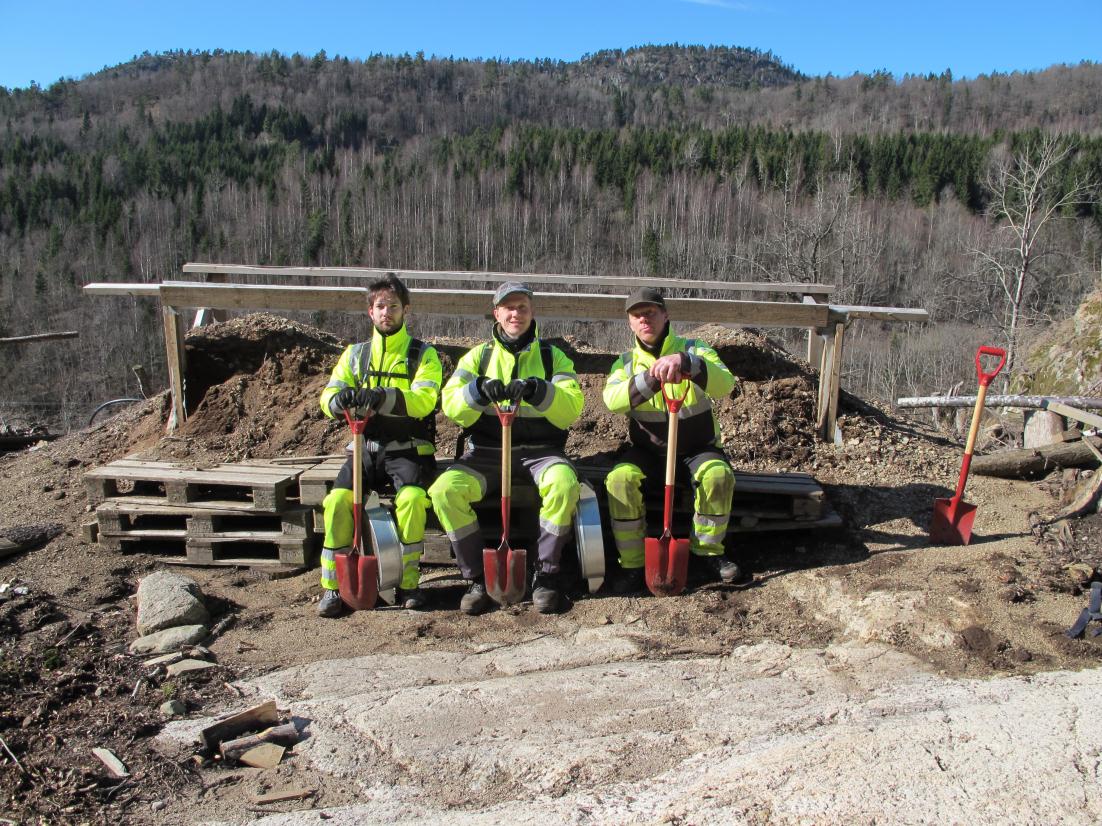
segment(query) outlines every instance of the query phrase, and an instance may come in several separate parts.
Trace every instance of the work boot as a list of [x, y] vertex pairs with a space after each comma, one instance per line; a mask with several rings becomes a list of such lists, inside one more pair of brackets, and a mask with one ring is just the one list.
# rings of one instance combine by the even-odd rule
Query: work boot
[[546, 614], [555, 612], [559, 606], [560, 598], [560, 586], [558, 574], [542, 572], [537, 572], [533, 582], [532, 598], [534, 606], [539, 613]]
[[621, 595], [626, 595], [642, 591], [645, 587], [645, 579], [644, 568], [641, 567], [637, 568], [622, 569], [614, 578], [612, 582], [612, 589], [614, 594]]
[[745, 587], [753, 582], [753, 578], [748, 572], [744, 572], [738, 564], [725, 555], [718, 555], [714, 556], [707, 556], [702, 558], [706, 568], [724, 584]]
[[460, 609], [463, 613], [470, 615], [477, 615], [482, 613], [489, 607], [491, 600], [486, 591], [484, 583], [480, 578], [471, 582], [466, 592], [461, 600]]
[[424, 608], [427, 604], [428, 600], [424, 592], [418, 587], [411, 589], [406, 589], [398, 588], [396, 592], [396, 605], [413, 610]]
[[343, 610], [343, 603], [340, 597], [338, 590], [324, 589], [320, 600], [317, 607], [317, 613], [319, 617], [328, 618], [334, 618], [340, 616]]

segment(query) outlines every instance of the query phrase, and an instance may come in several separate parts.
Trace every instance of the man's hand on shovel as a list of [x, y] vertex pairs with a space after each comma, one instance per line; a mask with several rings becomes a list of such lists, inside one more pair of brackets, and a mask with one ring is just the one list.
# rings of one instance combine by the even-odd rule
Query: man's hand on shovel
[[663, 384], [678, 384], [687, 376], [689, 368], [687, 354], [679, 353], [661, 357], [650, 367], [649, 374]]

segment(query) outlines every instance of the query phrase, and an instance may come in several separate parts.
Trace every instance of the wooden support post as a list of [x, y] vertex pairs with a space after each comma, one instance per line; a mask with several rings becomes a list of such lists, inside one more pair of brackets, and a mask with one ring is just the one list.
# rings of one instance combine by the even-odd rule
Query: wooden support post
[[820, 362], [819, 390], [818, 394], [816, 432], [819, 440], [826, 441], [840, 442], [836, 423], [845, 323], [837, 323], [824, 330], [825, 345]]
[[172, 400], [172, 409], [165, 431], [171, 432], [184, 423], [187, 417], [185, 395], [186, 358], [184, 347], [185, 330], [183, 316], [171, 305], [162, 305], [162, 311], [166, 351], [168, 375]]
[[[808, 364], [813, 366], [821, 363], [823, 348], [823, 339], [820, 334], [819, 330], [813, 327], [808, 327], [807, 354], [807, 358]], [[808, 304], [824, 303], [818, 300], [821, 296], [810, 294], [803, 294], [801, 303]]]

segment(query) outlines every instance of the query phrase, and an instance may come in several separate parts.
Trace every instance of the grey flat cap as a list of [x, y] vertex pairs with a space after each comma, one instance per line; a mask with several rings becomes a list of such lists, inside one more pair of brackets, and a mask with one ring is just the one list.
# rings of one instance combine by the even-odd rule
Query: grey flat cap
[[523, 294], [531, 298], [533, 294], [531, 290], [526, 284], [516, 281], [510, 281], [502, 284], [495, 292], [493, 298], [493, 304], [495, 307], [504, 301], [510, 295], [518, 293]]

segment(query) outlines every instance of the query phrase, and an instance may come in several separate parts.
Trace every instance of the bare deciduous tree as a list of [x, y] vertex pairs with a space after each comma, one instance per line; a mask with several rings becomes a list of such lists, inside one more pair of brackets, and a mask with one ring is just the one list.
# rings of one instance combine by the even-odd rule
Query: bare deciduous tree
[[988, 213], [997, 226], [989, 249], [972, 249], [977, 259], [977, 274], [993, 287], [995, 295], [1002, 297], [1001, 306], [993, 306], [997, 322], [1004, 336], [1007, 350], [1007, 368], [1003, 381], [1008, 381], [1014, 369], [1028, 294], [1040, 272], [1042, 261], [1053, 252], [1044, 245], [1047, 227], [1067, 208], [1087, 202], [1093, 190], [1093, 182], [1079, 177], [1066, 186], [1056, 173], [1073, 152], [1075, 145], [1046, 134], [1037, 146], [1025, 148], [1015, 156], [995, 161], [984, 182], [992, 195]]

